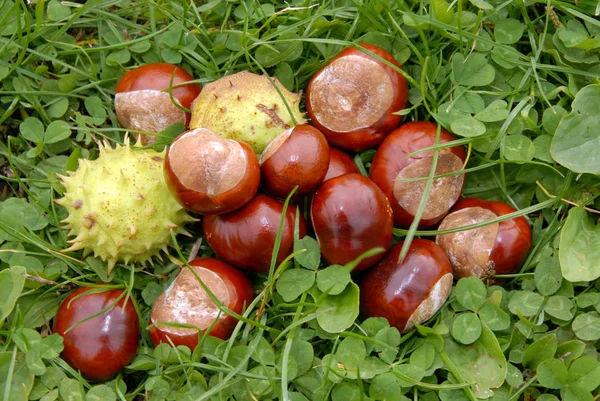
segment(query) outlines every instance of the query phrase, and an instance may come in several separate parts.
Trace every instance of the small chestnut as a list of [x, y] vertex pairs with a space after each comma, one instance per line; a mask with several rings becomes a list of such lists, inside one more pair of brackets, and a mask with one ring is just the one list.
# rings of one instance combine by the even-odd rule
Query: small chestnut
[[[436, 241], [447, 254], [456, 275], [460, 278], [470, 276], [474, 276], [484, 279], [497, 275], [516, 273], [530, 252], [532, 243], [532, 234], [530, 226], [524, 217], [520, 216], [512, 219], [490, 224], [477, 228], [437, 236]], [[439, 226], [439, 230], [451, 229], [479, 223], [511, 213], [516, 212], [514, 208], [500, 201], [489, 201], [477, 198], [464, 198], [457, 203], [452, 212], [446, 216]]]
[[[433, 161], [433, 150], [405, 157], [410, 154], [435, 145], [437, 125], [430, 122], [409, 122], [391, 132], [381, 144], [373, 160], [370, 171], [370, 177], [383, 191], [390, 201], [394, 214], [395, 224], [401, 227], [409, 227], [413, 221], [425, 190], [426, 180], [405, 181], [414, 178], [423, 178], [429, 175]], [[464, 184], [464, 174], [457, 174], [434, 179], [419, 225], [420, 228], [429, 228], [438, 223], [449, 211], [459, 198]], [[448, 148], [439, 149], [435, 175], [439, 175], [461, 171], [466, 158], [466, 154], [462, 145]], [[443, 144], [452, 141], [458, 138], [441, 128], [439, 143]]]
[[295, 196], [302, 196], [313, 192], [324, 180], [329, 164], [329, 145], [321, 132], [312, 126], [306, 125], [298, 125], [285, 131], [274, 139], [265, 149], [260, 159], [261, 171], [261, 184], [265, 191], [276, 198], [285, 199], [294, 188], [298, 186]]
[[[150, 318], [150, 336], [155, 346], [163, 342], [175, 345], [184, 345], [193, 350], [198, 344], [199, 332], [223, 339], [229, 338], [238, 321], [235, 317], [220, 310], [199, 282], [192, 269], [223, 306], [240, 315], [244, 308], [248, 306], [254, 297], [253, 288], [249, 279], [240, 271], [220, 260], [209, 258], [197, 258], [189, 263], [191, 268], [183, 268], [175, 279], [163, 293], [158, 297], [153, 306]], [[197, 327], [184, 327], [182, 325]], [[169, 325], [173, 323], [180, 325]]]
[[[204, 232], [207, 242], [217, 255], [229, 263], [244, 270], [259, 272], [265, 272], [269, 271], [276, 238], [283, 211], [284, 203], [264, 194], [257, 194], [250, 202], [240, 209], [226, 214], [205, 216], [203, 223]], [[296, 212], [294, 207], [288, 206], [284, 221], [280, 246], [277, 256], [277, 266], [293, 251], [295, 218]], [[306, 234], [306, 222], [300, 215], [299, 226], [300, 239]]]
[[353, 173], [361, 173], [357, 166], [353, 158], [349, 154], [344, 151], [334, 147], [330, 147], [330, 153], [329, 166], [324, 181], [346, 174]]
[[[193, 78], [187, 71], [180, 67], [169, 63], [154, 63], [138, 67], [126, 73], [116, 85], [115, 108], [117, 118], [122, 126], [129, 129], [151, 133], [159, 133], [163, 131], [169, 126], [175, 123], [181, 123], [188, 126], [191, 114], [185, 112], [173, 104], [168, 90], [173, 75], [172, 88], [173, 98], [184, 108], [189, 109], [193, 100], [199, 95], [201, 88], [198, 84], [191, 82]], [[156, 143], [156, 136], [141, 135], [143, 145]]]
[[452, 268], [443, 250], [432, 241], [421, 239], [414, 239], [411, 243], [406, 257], [400, 262], [399, 257], [404, 242], [396, 244], [390, 248], [382, 260], [365, 274], [360, 284], [360, 302], [362, 313], [370, 317], [385, 317], [391, 325], [403, 332], [409, 331], [417, 324], [422, 324], [433, 316], [442, 306], [450, 294], [453, 282]]
[[[333, 178], [323, 183], [317, 190], [312, 199], [310, 214], [312, 220], [312, 224], [324, 258], [330, 264], [338, 264], [343, 265], [352, 261], [368, 250], [379, 247], [387, 248], [392, 240], [393, 223], [392, 212], [389, 202], [381, 190], [369, 178], [357, 173], [352, 173]], [[360, 271], [372, 266], [383, 257], [383, 252], [364, 259], [355, 267], [354, 271]]]
[[[306, 108], [312, 123], [324, 134], [330, 144], [344, 149], [358, 152], [379, 145], [385, 136], [400, 123], [402, 117], [393, 113], [405, 108], [407, 102], [408, 90], [406, 79], [392, 67], [369, 55], [359, 48], [349, 47], [342, 51], [312, 77], [308, 85], [306, 95]], [[360, 47], [373, 53], [399, 68], [401, 67], [391, 54], [375, 45], [361, 43]]]
[[122, 290], [117, 289], [103, 290], [81, 287], [68, 295], [60, 305], [54, 319], [53, 332], [60, 334], [63, 338], [64, 347], [61, 356], [69, 365], [89, 379], [94, 380], [105, 380], [114, 376], [133, 360], [136, 354], [140, 337], [138, 316], [131, 298]]
[[260, 181], [260, 169], [257, 157], [250, 147], [245, 143], [223, 138], [205, 128], [198, 128], [184, 132], [178, 136], [168, 148], [165, 159], [164, 168], [166, 182], [176, 200], [188, 210], [202, 214], [219, 214], [228, 212], [238, 209], [250, 201], [257, 191]]

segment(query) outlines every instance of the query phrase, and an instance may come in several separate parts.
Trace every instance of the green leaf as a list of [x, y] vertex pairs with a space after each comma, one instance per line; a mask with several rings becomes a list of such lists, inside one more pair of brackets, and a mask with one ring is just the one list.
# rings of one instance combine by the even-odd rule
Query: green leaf
[[60, 118], [67, 112], [69, 105], [69, 103], [68, 99], [63, 97], [59, 99], [50, 106], [47, 111], [50, 118], [51, 118], [55, 119]]
[[402, 395], [400, 386], [397, 381], [395, 376], [391, 373], [385, 373], [375, 376], [371, 382], [369, 389], [369, 394], [371, 398], [375, 400], [396, 401], [400, 400]]
[[566, 367], [563, 362], [557, 359], [548, 359], [539, 364], [537, 371], [537, 375], [539, 384], [550, 389], [561, 389], [568, 381], [568, 372]]
[[600, 339], [600, 319], [597, 312], [592, 312], [579, 315], [573, 320], [572, 325], [572, 329], [576, 336], [580, 339], [584, 341], [595, 341]]
[[513, 44], [519, 41], [522, 36], [525, 29], [525, 25], [518, 20], [511, 18], [504, 19], [500, 19], [496, 24], [494, 30], [495, 37], [497, 42], [503, 44]]
[[48, 2], [48, 8], [47, 10], [48, 14], [48, 18], [52, 21], [59, 21], [69, 17], [71, 15], [70, 8], [64, 5], [58, 0], [52, 0]]
[[292, 342], [292, 346], [290, 350], [290, 355], [296, 360], [297, 366], [297, 375], [301, 375], [307, 372], [311, 369], [313, 361], [314, 354], [314, 350], [311, 343], [305, 340], [301, 340], [296, 337]]
[[516, 315], [521, 314], [524, 316], [533, 316], [539, 312], [544, 300], [543, 297], [536, 293], [529, 291], [514, 291], [509, 301], [508, 307], [511, 312]]
[[86, 98], [84, 103], [86, 110], [91, 117], [94, 124], [99, 125], [103, 124], [106, 119], [106, 110], [104, 109], [102, 100], [97, 96], [91, 96]]
[[269, 344], [267, 340], [263, 337], [261, 337], [254, 352], [251, 356], [252, 359], [262, 365], [268, 365], [272, 366], [275, 365], [275, 354], [272, 347]]
[[276, 289], [281, 296], [286, 302], [290, 302], [296, 299], [304, 292], [311, 288], [315, 281], [315, 276], [314, 272], [300, 268], [295, 268], [293, 269], [288, 269], [281, 274], [276, 283]]
[[559, 122], [551, 147], [551, 154], [555, 161], [577, 173], [585, 173], [600, 174], [600, 155], [597, 151], [600, 146], [600, 132], [597, 128], [600, 124], [600, 84], [586, 86], [578, 92], [572, 104], [572, 111]]
[[467, 59], [461, 53], [456, 53], [452, 58], [452, 69], [451, 78], [454, 83], [466, 86], [484, 86], [493, 82], [495, 75], [495, 69], [487, 63], [486, 57], [480, 53], [471, 53]]
[[546, 296], [552, 295], [560, 289], [562, 282], [562, 277], [558, 255], [554, 254], [555, 255], [546, 255], [541, 258], [535, 270], [534, 277], [536, 287], [540, 294]]
[[570, 321], [573, 317], [575, 308], [575, 304], [571, 299], [564, 296], [552, 296], [548, 298], [543, 310], [550, 315], [561, 320]]
[[585, 343], [581, 341], [577, 340], [571, 340], [558, 345], [556, 353], [557, 358], [564, 361], [567, 365], [573, 360], [578, 358], [582, 355], [585, 350]]
[[493, 331], [500, 331], [508, 329], [510, 325], [511, 321], [510, 317], [507, 313], [503, 311], [501, 307], [487, 300], [478, 312], [481, 321]]
[[56, 120], [49, 124], [46, 130], [44, 141], [47, 144], [57, 143], [58, 142], [69, 137], [71, 134], [71, 128], [69, 124], [65, 121], [61, 120]]
[[581, 281], [590, 281], [595, 280], [600, 277], [600, 226], [594, 224], [587, 212], [582, 208], [573, 208], [569, 210], [567, 218], [560, 235], [559, 258], [562, 274], [565, 279], [572, 282]]
[[558, 344], [555, 335], [546, 335], [532, 343], [525, 351], [523, 355], [522, 362], [523, 366], [536, 370], [538, 365], [544, 361], [553, 358], [556, 352]]
[[41, 121], [34, 117], [28, 117], [19, 124], [19, 130], [22, 136], [27, 140], [36, 143], [41, 142], [44, 138], [44, 127]]
[[430, 368], [433, 364], [435, 359], [436, 353], [434, 346], [430, 342], [426, 341], [418, 348], [411, 354], [410, 359], [411, 364], [419, 367], [425, 371]]
[[486, 130], [486, 125], [469, 115], [464, 117], [459, 118], [451, 122], [450, 127], [453, 132], [458, 135], [465, 137], [476, 137], [485, 134]]
[[25, 281], [24, 275], [26, 271], [25, 267], [17, 266], [16, 266], [0, 271], [0, 323], [10, 315], [23, 289]]
[[350, 371], [355, 371], [359, 364], [361, 362], [366, 358], [367, 354], [365, 344], [363, 341], [352, 337], [348, 337], [342, 340], [335, 354], [338, 361], [343, 365], [345, 370]]
[[[121, 50], [112, 51], [106, 58], [106, 63], [110, 66], [116, 67], [125, 64], [129, 62], [131, 57], [129, 50], [125, 49], [119, 49]], [[162, 50], [167, 51], [173, 51], [169, 49]], [[180, 57], [182, 56], [178, 53]], [[181, 59], [178, 61], [181, 62]]]
[[478, 311], [483, 305], [487, 297], [487, 291], [485, 286], [479, 278], [475, 277], [467, 277], [459, 280], [453, 290], [452, 295], [454, 295], [459, 303], [465, 308], [474, 312]]
[[320, 313], [317, 318], [318, 323], [324, 331], [331, 333], [336, 333], [341, 332], [352, 326], [359, 313], [359, 287], [355, 283], [351, 282], [342, 293], [335, 295], [328, 295], [323, 297], [319, 303], [317, 312]]
[[294, 252], [304, 249], [306, 249], [306, 251], [295, 256], [295, 259], [301, 266], [311, 270], [315, 270], [319, 267], [320, 263], [321, 255], [320, 248], [318, 242], [313, 238], [309, 236], [306, 236], [299, 240], [294, 242]]
[[88, 401], [117, 401], [117, 395], [112, 389], [105, 385], [101, 384], [102, 385], [97, 385], [91, 388], [86, 395], [85, 400]]
[[164, 291], [162, 286], [155, 282], [149, 282], [143, 289], [141, 294], [144, 301], [148, 306], [152, 306], [156, 300]]
[[568, 384], [561, 389], [561, 393], [562, 401], [595, 401], [596, 398], [589, 392], [575, 385]]
[[[34, 375], [28, 369], [25, 360], [25, 353], [0, 352], [0, 393], [6, 400], [15, 401], [27, 401], [34, 384]], [[9, 372], [12, 376], [12, 380], [8, 384], [6, 378], [9, 378]], [[13, 364], [13, 356], [14, 358], [14, 367]]]
[[431, 7], [434, 17], [441, 22], [448, 23], [452, 22], [454, 16], [454, 12], [452, 8], [449, 3], [444, 0], [431, 0]]
[[504, 149], [504, 155], [505, 159], [513, 161], [526, 162], [531, 161], [535, 154], [535, 147], [532, 140], [527, 137], [523, 135], [518, 134], [516, 135], [510, 135], [505, 138]]
[[474, 313], [468, 312], [460, 314], [454, 319], [451, 330], [451, 333], [455, 340], [463, 344], [470, 344], [476, 341], [480, 336], [482, 332], [482, 326], [478, 316]]
[[558, 126], [561, 121], [568, 113], [565, 109], [560, 106], [556, 105], [548, 108], [544, 110], [542, 121], [542, 124], [545, 131], [553, 136], [557, 130]]
[[573, 361], [573, 363], [568, 367], [569, 379], [569, 384], [576, 386], [590, 392], [600, 386], [600, 362], [593, 358], [588, 356], [584, 356]]
[[501, 121], [505, 120], [508, 116], [509, 112], [507, 108], [507, 103], [503, 100], [495, 100], [488, 105], [485, 109], [475, 114], [474, 118], [480, 121], [485, 122], [494, 122]]
[[351, 280], [351, 276], [349, 270], [340, 265], [332, 265], [324, 269], [320, 270], [317, 274], [316, 280], [319, 290], [330, 295], [337, 295], [343, 291]]

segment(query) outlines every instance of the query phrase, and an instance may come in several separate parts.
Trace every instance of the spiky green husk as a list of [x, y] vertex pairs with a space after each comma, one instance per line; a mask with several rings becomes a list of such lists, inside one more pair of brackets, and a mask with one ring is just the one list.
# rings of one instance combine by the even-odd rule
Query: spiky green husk
[[67, 176], [58, 176], [66, 190], [63, 198], [55, 202], [66, 208], [69, 215], [63, 222], [69, 231], [68, 235], [76, 237], [68, 242], [72, 245], [64, 251], [84, 250], [84, 255], [91, 253], [107, 262], [109, 273], [118, 261], [144, 264], [167, 249], [172, 242], [171, 232], [188, 234], [182, 226], [186, 222], [194, 221], [172, 196], [164, 180], [163, 167], [165, 152], [157, 152], [153, 150], [131, 148], [126, 138], [126, 145], [113, 148], [107, 143], [99, 144], [100, 156], [94, 161], [80, 159], [78, 169]]
[[[273, 84], [268, 77], [243, 71], [232, 75], [224, 77], [212, 83], [205, 85], [199, 96], [193, 101], [190, 128], [206, 128], [225, 138], [243, 141], [249, 144], [257, 154], [261, 154], [267, 145], [277, 136], [287, 129], [292, 127], [296, 124], [304, 124], [306, 121], [299, 109], [301, 95], [288, 91], [276, 78], [272, 78]], [[293, 119], [287, 107], [286, 103], [293, 115]]]

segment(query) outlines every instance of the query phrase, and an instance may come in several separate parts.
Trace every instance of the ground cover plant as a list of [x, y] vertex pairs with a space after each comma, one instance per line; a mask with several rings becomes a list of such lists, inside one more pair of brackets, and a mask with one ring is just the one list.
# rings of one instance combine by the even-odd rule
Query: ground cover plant
[[[3, 0], [0, 4], [0, 392], [1, 400], [378, 400], [597, 400], [600, 386], [600, 234], [597, 225], [600, 207], [600, 130], [600, 6], [594, 1], [477, 0], [272, 2], [246, 1], [99, 1], [79, 2]], [[468, 151], [463, 196], [503, 201], [517, 211], [476, 225], [480, 227], [519, 216], [526, 218], [534, 233], [531, 250], [517, 273], [497, 276], [495, 283], [470, 276], [456, 281], [447, 301], [432, 319], [403, 334], [384, 319], [360, 316], [358, 277], [350, 275], [351, 266], [327, 265], [313, 234], [299, 235], [305, 228], [295, 219], [293, 253], [278, 269], [273, 257], [267, 272], [250, 274], [256, 295], [242, 314], [221, 306], [221, 313], [233, 314], [239, 321], [228, 340], [202, 335], [196, 348], [153, 345], [149, 329], [153, 304], [191, 259], [216, 256], [205, 238], [201, 221], [184, 225], [190, 236], [172, 234], [171, 246], [151, 263], [124, 263], [77, 251], [61, 252], [72, 245], [64, 228], [65, 208], [54, 202], [66, 193], [60, 178], [101, 154], [102, 147], [123, 145], [127, 138], [113, 107], [118, 79], [139, 65], [165, 61], [183, 67], [202, 85], [243, 70], [276, 77], [289, 92], [304, 92], [313, 74], [346, 47], [368, 42], [389, 51], [402, 66], [409, 87], [407, 108], [399, 112], [405, 121], [431, 121], [456, 135]], [[67, 344], [51, 327], [60, 304], [75, 288], [87, 286], [98, 292], [100, 285], [121, 294], [97, 313], [121, 303], [134, 306], [140, 325], [137, 354], [119, 374], [101, 382], [86, 378], [59, 356]], [[407, 228], [394, 228], [394, 243], [402, 241], [403, 255], [411, 242], [453, 232], [418, 227], [424, 204], [419, 204], [415, 222]], [[159, 134], [147, 148], [161, 153], [185, 127], [176, 123]], [[355, 155], [356, 168], [367, 177], [377, 150], [367, 149]], [[431, 190], [433, 171], [425, 182], [425, 193]], [[299, 203], [298, 217], [307, 213], [307, 204]]]

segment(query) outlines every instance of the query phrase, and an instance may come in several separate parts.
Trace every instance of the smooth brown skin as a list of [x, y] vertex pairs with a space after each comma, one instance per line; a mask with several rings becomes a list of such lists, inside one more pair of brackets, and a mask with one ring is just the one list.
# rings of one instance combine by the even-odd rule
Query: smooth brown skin
[[[529, 224], [523, 216], [504, 221], [499, 223], [497, 238], [490, 255], [490, 259], [494, 264], [494, 270], [497, 275], [517, 273], [521, 265], [527, 257], [532, 247], [532, 232]], [[455, 211], [471, 207], [478, 207], [485, 208], [493, 212], [499, 217], [511, 213], [516, 212], [516, 209], [500, 201], [489, 201], [477, 198], [464, 198], [459, 201], [452, 210]]]
[[298, 188], [294, 195], [298, 197], [311, 193], [323, 182], [328, 169], [330, 154], [329, 146], [326, 139], [320, 131], [308, 125], [299, 125], [294, 128], [289, 136], [285, 141], [261, 166], [261, 184], [265, 191], [278, 199], [285, 199], [297, 184]]
[[[228, 305], [224, 305], [232, 311], [238, 314], [242, 314], [244, 308], [250, 304], [254, 297], [254, 293], [252, 284], [248, 278], [240, 271], [226, 263], [217, 259], [211, 258], [197, 258], [189, 263], [193, 266], [200, 266], [216, 273], [226, 284], [229, 294], [230, 301]], [[151, 324], [149, 332], [153, 344], [157, 345], [163, 342], [169, 344], [173, 343], [176, 346], [183, 345], [189, 347], [191, 351], [197, 346], [199, 337], [197, 333], [189, 335], [179, 335], [172, 333], [168, 333]], [[218, 321], [212, 328], [208, 335], [226, 340], [230, 337], [238, 321], [236, 318], [224, 312], [223, 311]]]
[[360, 304], [362, 313], [366, 316], [373, 317], [385, 317], [391, 325], [403, 331], [409, 319], [418, 307], [429, 295], [435, 284], [446, 274], [452, 274], [452, 268], [444, 252], [438, 245], [431, 241], [422, 239], [414, 239], [404, 260], [399, 263], [399, 256], [404, 242], [398, 243], [391, 247], [382, 260], [363, 277], [360, 286]]
[[[180, 67], [169, 63], [154, 63], [141, 66], [127, 72], [121, 79], [116, 86], [115, 93], [130, 92], [140, 90], [155, 90], [162, 91], [166, 90], [170, 87], [171, 77], [175, 70], [172, 86], [195, 80], [187, 71]], [[173, 97], [178, 100], [182, 107], [189, 109], [193, 100], [198, 96], [201, 90], [201, 86], [195, 83], [190, 83], [173, 89], [172, 90]], [[189, 125], [191, 114], [186, 112], [186, 126]]]
[[[263, 194], [257, 194], [247, 205], [231, 213], [205, 216], [203, 223], [205, 236], [207, 241], [216, 254], [227, 262], [241, 269], [256, 272], [269, 272], [276, 237], [283, 210], [283, 202]], [[280, 248], [277, 257], [277, 267], [293, 250], [295, 213], [296, 208], [290, 205], [287, 209], [282, 235]], [[300, 215], [299, 228], [299, 237], [302, 238], [306, 233], [306, 222]]]
[[[131, 299], [125, 304], [126, 293], [117, 289], [77, 296], [91, 290], [87, 287], [81, 287], [70, 294], [61, 304], [54, 319], [53, 333], [57, 333], [63, 337], [64, 348], [60, 356], [72, 367], [90, 380], [105, 380], [114, 376], [133, 360], [136, 354], [140, 337], [139, 328], [139, 320]], [[116, 301], [122, 295], [124, 296], [112, 308], [98, 316], [79, 324], [77, 323], [98, 313]], [[74, 324], [76, 326], [67, 332]]]
[[[306, 93], [306, 108], [312, 124], [318, 128], [326, 137], [330, 144], [347, 150], [358, 152], [378, 146], [389, 132], [400, 124], [402, 117], [392, 114], [405, 108], [407, 103], [408, 95], [408, 87], [406, 79], [394, 69], [354, 47], [348, 47], [342, 51], [327, 64], [329, 64], [338, 59], [350, 55], [357, 55], [375, 61], [385, 69], [392, 83], [394, 94], [392, 104], [377, 122], [368, 127], [347, 132], [336, 132], [328, 129], [318, 122], [311, 104], [311, 98], [312, 84], [315, 79], [327, 66], [322, 67], [311, 79], [308, 85]], [[379, 56], [397, 67], [402, 68], [392, 55], [380, 47], [369, 44], [361, 44], [360, 46]]]
[[[409, 154], [435, 145], [437, 124], [429, 122], [409, 122], [392, 131], [385, 139], [377, 151], [371, 165], [370, 177], [382, 190], [390, 201], [394, 214], [394, 223], [401, 227], [409, 227], [414, 220], [414, 216], [410, 214], [399, 205], [394, 196], [394, 183], [401, 170], [422, 157], [433, 154], [432, 150], [426, 154], [418, 154], [408, 158], [404, 157]], [[444, 216], [434, 219], [420, 219], [419, 228], [429, 228], [441, 221]], [[462, 160], [466, 160], [466, 153], [463, 146], [455, 146], [447, 149]], [[445, 143], [458, 139], [442, 128], [440, 136], [439, 143]]]
[[[174, 197], [182, 206], [191, 211], [201, 214], [218, 214], [227, 213], [239, 209], [249, 202], [257, 192], [260, 182], [260, 168], [257, 156], [248, 144], [240, 141], [240, 143], [246, 156], [246, 165], [245, 174], [241, 181], [233, 188], [217, 196], [211, 196], [194, 190], [185, 186], [176, 175], [171, 167], [171, 158], [179, 157], [171, 152], [171, 145], [167, 150], [164, 165], [164, 173], [166, 183]], [[175, 139], [174, 143], [187, 132], [184, 132]]]
[[[313, 196], [311, 207], [311, 216], [313, 227], [318, 239], [324, 259], [330, 264], [338, 264], [343, 265], [352, 261], [368, 250], [378, 247], [387, 248], [392, 240], [393, 221], [391, 208], [389, 202], [383, 193], [372, 181], [360, 174], [354, 173], [337, 177], [324, 182]], [[383, 257], [383, 252], [363, 260], [353, 271], [358, 272], [374, 265]]]
[[360, 171], [355, 163], [353, 158], [349, 154], [344, 151], [334, 147], [330, 147], [330, 153], [329, 166], [325, 177], [323, 181], [326, 181], [332, 178], [351, 173], [360, 173]]

